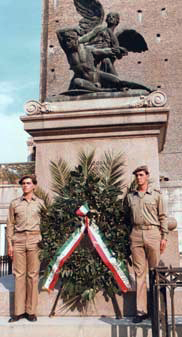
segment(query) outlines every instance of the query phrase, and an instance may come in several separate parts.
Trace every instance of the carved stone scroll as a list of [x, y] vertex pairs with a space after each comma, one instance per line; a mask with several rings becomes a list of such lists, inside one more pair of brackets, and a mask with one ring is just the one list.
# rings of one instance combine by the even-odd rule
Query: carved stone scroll
[[[117, 108], [121, 109], [132, 108], [158, 107], [164, 107], [167, 102], [167, 97], [165, 93], [161, 91], [156, 91], [146, 96], [124, 97], [119, 97], [119, 106], [117, 103]], [[41, 103], [35, 100], [31, 100], [26, 103], [24, 107], [27, 115], [35, 115], [53, 113], [60, 113], [66, 110], [66, 103], [67, 103], [70, 108], [68, 109], [73, 111], [77, 111], [77, 107], [78, 101], [73, 102], [47, 102]], [[115, 102], [116, 102], [115, 98], [109, 98], [108, 101], [106, 99], [105, 101], [110, 107], [112, 99], [113, 109], [115, 106]], [[94, 108], [95, 105], [92, 105], [94, 110], [102, 109], [100, 104], [98, 104], [98, 98], [97, 100], [97, 106]], [[79, 100], [79, 106], [78, 110], [81, 111], [82, 104]], [[83, 102], [84, 110], [88, 110], [85, 105]], [[91, 101], [94, 103], [94, 100]]]
[[30, 100], [26, 102], [24, 106], [24, 109], [28, 116], [29, 115], [37, 115], [39, 114], [48, 112], [46, 108], [46, 105], [43, 103], [41, 103], [35, 100]]

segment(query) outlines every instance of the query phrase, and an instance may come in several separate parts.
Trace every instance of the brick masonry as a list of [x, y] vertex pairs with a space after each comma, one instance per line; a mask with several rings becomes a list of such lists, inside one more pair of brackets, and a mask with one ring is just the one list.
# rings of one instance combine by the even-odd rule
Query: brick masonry
[[[115, 0], [111, 2], [110, 0], [100, 0], [105, 10], [105, 16], [110, 11], [117, 11], [120, 15], [120, 23], [117, 30], [130, 28], [136, 30], [143, 35], [148, 45], [148, 51], [144, 53], [132, 53], [117, 62], [117, 68], [120, 78], [146, 84], [149, 86], [160, 88], [167, 94], [170, 107], [170, 111], [169, 122], [164, 150], [160, 154], [160, 166], [161, 172], [168, 176], [172, 180], [182, 180], [182, 158], [181, 154], [182, 134], [181, 101], [182, 83], [181, 79], [182, 61], [181, 53], [182, 47], [181, 31], [182, 17], [182, 11], [181, 0], [169, 1], [171, 0], [140, 0], [136, 1], [124, 0]], [[66, 57], [59, 44], [55, 33], [57, 29], [77, 25], [80, 18], [76, 11], [72, 0], [44, 0], [43, 13], [43, 22], [41, 52], [41, 79], [40, 92], [41, 100], [44, 101], [47, 96], [65, 91], [68, 87], [72, 74], [69, 68]]]

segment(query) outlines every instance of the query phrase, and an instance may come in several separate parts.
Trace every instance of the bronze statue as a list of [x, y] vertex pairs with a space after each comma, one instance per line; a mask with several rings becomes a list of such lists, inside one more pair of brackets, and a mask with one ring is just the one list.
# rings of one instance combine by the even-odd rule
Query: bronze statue
[[60, 30], [57, 34], [61, 46], [66, 54], [68, 61], [70, 65], [70, 69], [74, 71], [74, 76], [71, 81], [70, 85], [69, 90], [79, 89], [93, 92], [114, 91], [121, 91], [125, 88], [138, 89], [142, 89], [151, 92], [151, 89], [138, 83], [123, 81], [117, 76], [100, 70], [96, 68], [95, 64], [95, 60], [101, 60], [108, 57], [115, 57], [115, 51], [111, 48], [105, 48], [101, 49], [79, 43], [78, 36], [77, 32], [73, 30]]
[[122, 91], [126, 89], [139, 89], [151, 92], [152, 90], [144, 85], [133, 82], [124, 81], [119, 78], [114, 65], [115, 59], [120, 59], [128, 54], [128, 51], [141, 52], [148, 49], [147, 45], [144, 39], [140, 34], [133, 30], [124, 30], [123, 32], [115, 34], [114, 30], [118, 26], [120, 18], [118, 13], [111, 12], [107, 15], [106, 20], [107, 26], [103, 26], [104, 12], [101, 3], [97, 0], [74, 0], [74, 4], [78, 12], [82, 17], [79, 23], [79, 26], [67, 29], [62, 29], [56, 32], [59, 42], [67, 57], [68, 62], [74, 74], [70, 84], [68, 94], [73, 94], [74, 91], [79, 90], [79, 93], [92, 92], [117, 91]]
[[112, 12], [111, 12], [107, 15], [106, 20], [107, 26], [101, 25], [95, 27], [95, 29], [79, 38], [79, 42], [82, 43], [89, 45], [95, 46], [97, 48], [112, 48], [114, 51], [114, 55], [110, 57], [105, 58], [101, 61], [100, 68], [102, 70], [106, 72], [111, 73], [115, 75], [118, 75], [116, 70], [114, 66], [114, 61], [117, 59], [121, 59], [123, 56], [128, 54], [127, 49], [123, 47], [120, 47], [118, 39], [114, 32], [115, 29], [119, 23], [120, 18], [118, 13]]

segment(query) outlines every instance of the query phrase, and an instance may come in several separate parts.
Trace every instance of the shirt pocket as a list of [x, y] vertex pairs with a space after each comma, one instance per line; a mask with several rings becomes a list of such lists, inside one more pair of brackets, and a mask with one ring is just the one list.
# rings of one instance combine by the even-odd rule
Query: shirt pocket
[[144, 205], [145, 209], [150, 213], [157, 213], [157, 207], [155, 202], [145, 202]]
[[131, 201], [131, 206], [132, 210], [136, 208], [137, 206], [137, 202], [134, 200]]
[[19, 224], [23, 222], [23, 220], [24, 222], [26, 217], [26, 213], [25, 209], [21, 209], [23, 208], [19, 209], [17, 209], [19, 210], [15, 212], [15, 219], [17, 224]]
[[131, 201], [131, 206], [133, 219], [137, 219], [136, 218], [138, 214], [139, 207], [137, 202], [133, 201], [132, 203]]

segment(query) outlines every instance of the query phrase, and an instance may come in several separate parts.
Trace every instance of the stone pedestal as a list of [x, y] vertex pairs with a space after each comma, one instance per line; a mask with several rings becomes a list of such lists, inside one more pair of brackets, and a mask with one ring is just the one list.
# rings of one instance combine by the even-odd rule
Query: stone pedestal
[[[39, 185], [45, 189], [50, 193], [51, 187], [51, 179], [49, 167], [51, 161], [58, 161], [61, 156], [64, 159], [73, 167], [77, 164], [79, 150], [91, 151], [95, 148], [96, 160], [100, 161], [104, 152], [111, 151], [116, 153], [121, 152], [125, 161], [125, 172], [126, 184], [131, 182], [131, 173], [137, 166], [145, 164], [149, 166], [152, 177], [158, 186], [159, 184], [159, 152], [163, 149], [168, 119], [168, 115], [169, 109], [165, 106], [166, 102], [166, 97], [164, 93], [160, 92], [155, 92], [147, 96], [121, 97], [112, 97], [83, 100], [79, 100], [59, 102], [49, 102], [41, 103], [34, 101], [27, 102], [25, 108], [28, 115], [21, 117], [25, 129], [33, 138], [36, 148], [36, 172], [38, 179]], [[94, 308], [89, 307], [87, 315], [105, 315], [110, 316], [114, 315], [112, 303], [106, 303], [102, 296], [98, 295], [99, 297]], [[135, 307], [134, 288], [131, 292], [117, 299], [123, 315], [134, 315]], [[47, 302], [47, 295], [40, 297]], [[74, 311], [74, 315], [80, 315], [80, 313]], [[68, 315], [73, 315], [73, 313], [68, 312]], [[167, 257], [168, 261], [169, 253]], [[42, 305], [40, 311], [42, 311]]]
[[132, 170], [138, 165], [146, 164], [150, 167], [151, 175], [158, 185], [159, 173], [159, 158], [158, 153], [163, 149], [168, 119], [168, 109], [165, 105], [166, 101], [166, 97], [164, 93], [160, 92], [155, 92], [147, 96], [103, 98], [85, 100], [80, 100], [50, 103], [46, 102], [41, 104], [35, 101], [27, 102], [25, 109], [29, 115], [21, 117], [25, 130], [33, 137], [36, 148], [36, 172], [40, 186], [50, 191], [51, 185], [51, 179], [49, 169], [50, 161], [58, 161], [61, 156], [64, 159], [73, 167], [77, 164], [78, 152], [84, 149], [85, 151], [96, 150], [96, 160], [101, 160], [103, 154], [106, 151], [122, 152], [125, 159], [126, 171], [126, 183], [130, 182]]

